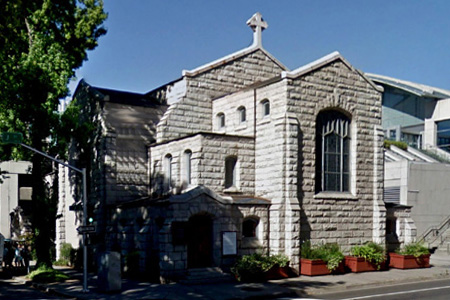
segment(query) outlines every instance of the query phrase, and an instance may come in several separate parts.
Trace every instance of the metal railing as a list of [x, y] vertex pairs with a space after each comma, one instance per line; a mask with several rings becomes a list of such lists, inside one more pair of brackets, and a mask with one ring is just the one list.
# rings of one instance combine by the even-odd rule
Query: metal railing
[[[434, 246], [438, 246], [442, 244], [445, 240], [447, 238], [443, 235], [446, 231], [446, 230], [450, 228], [450, 216], [448, 216], [437, 226], [430, 226], [417, 240], [424, 243], [428, 244], [429, 247], [433, 245]], [[437, 244], [435, 243], [438, 242]]]

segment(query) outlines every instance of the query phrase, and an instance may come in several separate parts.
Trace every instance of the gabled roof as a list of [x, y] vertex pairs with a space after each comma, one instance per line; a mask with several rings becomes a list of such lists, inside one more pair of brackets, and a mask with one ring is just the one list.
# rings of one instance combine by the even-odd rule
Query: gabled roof
[[390, 77], [376, 74], [366, 73], [369, 78], [375, 82], [406, 91], [420, 97], [426, 97], [435, 98], [439, 99], [450, 98], [450, 91], [448, 90], [433, 87], [421, 84], [411, 82]]
[[136, 106], [149, 107], [162, 106], [158, 101], [146, 94], [135, 93], [131, 92], [115, 90], [104, 88], [96, 87], [89, 84], [83, 79], [81, 79], [74, 93], [74, 98], [82, 88], [88, 89], [89, 93], [98, 99], [106, 102], [122, 104]]
[[288, 70], [284, 65], [262, 47], [262, 31], [268, 27], [267, 22], [263, 20], [262, 16], [258, 11], [248, 20], [246, 24], [251, 28], [254, 33], [253, 36], [253, 41], [252, 45], [248, 47], [228, 55], [206, 64], [192, 70], [183, 70], [182, 75], [185, 76], [195, 76], [199, 74], [230, 62], [251, 53], [259, 50], [261, 51], [283, 70]]
[[285, 66], [277, 59], [267, 51], [261, 46], [257, 45], [252, 45], [248, 47], [228, 55], [218, 59], [196, 68], [191, 70], [183, 70], [182, 73], [183, 76], [195, 76], [202, 73], [220, 66], [235, 60], [239, 58], [259, 50], [261, 51], [283, 70], [287, 70], [289, 69]]
[[377, 85], [367, 76], [362, 72], [356, 69], [337, 51], [335, 51], [319, 59], [307, 64], [292, 71], [286, 71], [281, 73], [281, 78], [293, 78], [291, 79], [297, 78], [308, 73], [316, 70], [328, 64], [338, 60], [344, 63], [348, 68], [353, 70], [361, 76], [375, 89], [380, 92], [382, 92], [383, 88]]

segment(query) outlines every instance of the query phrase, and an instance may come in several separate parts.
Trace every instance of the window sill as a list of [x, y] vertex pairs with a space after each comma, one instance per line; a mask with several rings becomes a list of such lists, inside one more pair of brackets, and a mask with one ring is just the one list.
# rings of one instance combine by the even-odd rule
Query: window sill
[[257, 125], [261, 125], [266, 124], [271, 122], [271, 120], [270, 116], [264, 116], [263, 118], [257, 121]]
[[232, 186], [223, 190], [224, 193], [240, 193], [240, 191], [236, 186]]
[[313, 196], [314, 199], [333, 200], [358, 200], [358, 197], [357, 197], [352, 194], [348, 192], [321, 192]]
[[247, 125], [244, 121], [244, 123], [240, 123], [236, 128], [235, 130], [238, 131], [247, 129]]

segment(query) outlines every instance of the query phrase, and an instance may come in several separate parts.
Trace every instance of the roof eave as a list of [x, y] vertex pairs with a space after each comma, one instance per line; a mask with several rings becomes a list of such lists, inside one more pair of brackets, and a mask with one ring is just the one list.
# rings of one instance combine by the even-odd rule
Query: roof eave
[[335, 51], [325, 56], [292, 71], [288, 72], [282, 72], [281, 78], [285, 78], [294, 79], [314, 71], [326, 65], [338, 60], [342, 61], [348, 68], [358, 73], [362, 77], [376, 90], [381, 93], [384, 91], [383, 87], [377, 85], [367, 76], [362, 72], [356, 69], [337, 51]]
[[182, 76], [184, 77], [186, 76], [191, 77], [196, 76], [207, 71], [223, 65], [235, 60], [246, 55], [256, 51], [260, 50], [282, 69], [286, 71], [289, 69], [277, 59], [261, 46], [256, 45], [251, 45], [251, 46], [238, 51], [223, 57], [201, 66], [191, 70], [182, 70]]

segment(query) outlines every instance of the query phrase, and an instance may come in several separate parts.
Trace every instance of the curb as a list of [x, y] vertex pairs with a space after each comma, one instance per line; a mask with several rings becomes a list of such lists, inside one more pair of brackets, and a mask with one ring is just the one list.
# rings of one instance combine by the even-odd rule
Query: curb
[[417, 277], [413, 278], [407, 278], [395, 280], [391, 280], [379, 281], [370, 283], [362, 284], [359, 283], [343, 285], [343, 286], [324, 287], [316, 288], [305, 288], [304, 291], [307, 295], [317, 295], [329, 293], [331, 291], [342, 291], [358, 289], [366, 289], [373, 288], [381, 286], [390, 285], [395, 285], [400, 284], [421, 282], [428, 281], [443, 279], [449, 279], [450, 275], [444, 274], [436, 274], [432, 276]]
[[46, 284], [38, 283], [33, 282], [32, 280], [21, 277], [12, 277], [13, 280], [17, 282], [21, 283], [39, 290], [51, 295], [55, 295], [63, 297], [70, 299], [79, 299], [78, 297], [71, 295], [67, 293], [58, 291], [57, 289], [48, 287]]

